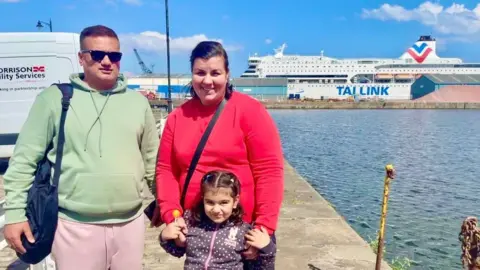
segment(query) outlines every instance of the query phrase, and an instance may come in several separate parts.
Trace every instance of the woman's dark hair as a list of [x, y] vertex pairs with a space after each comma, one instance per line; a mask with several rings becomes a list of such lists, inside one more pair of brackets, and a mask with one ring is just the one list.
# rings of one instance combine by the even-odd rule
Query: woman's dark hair
[[[220, 188], [226, 188], [231, 190], [230, 196], [231, 195], [233, 199], [240, 195], [240, 183], [237, 177], [233, 173], [221, 171], [210, 171], [204, 175], [201, 181], [201, 199], [198, 203], [197, 206], [192, 209], [192, 213], [193, 221], [198, 223], [209, 219], [205, 212], [204, 204], [203, 199], [204, 195], [207, 191], [214, 190]], [[231, 215], [228, 220], [236, 224], [241, 223], [244, 212], [239, 202], [233, 210]]]
[[[201, 58], [206, 60], [212, 57], [216, 57], [218, 56], [224, 58], [224, 67], [227, 72], [229, 72], [229, 63], [228, 56], [226, 52], [221, 43], [214, 41], [203, 41], [199, 43], [192, 51], [190, 58], [191, 72], [193, 72], [194, 61], [198, 58]], [[227, 83], [225, 94], [225, 98], [228, 99], [231, 97], [233, 90], [233, 86], [229, 81]], [[190, 93], [193, 98], [198, 98], [195, 92], [192, 84], [190, 83], [189, 89]]]

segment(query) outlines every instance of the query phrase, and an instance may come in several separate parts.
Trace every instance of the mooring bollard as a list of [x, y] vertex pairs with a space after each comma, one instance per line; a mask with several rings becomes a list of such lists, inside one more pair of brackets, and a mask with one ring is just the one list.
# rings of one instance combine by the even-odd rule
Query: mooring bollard
[[382, 207], [380, 223], [380, 230], [378, 240], [378, 245], [376, 265], [375, 269], [380, 270], [381, 266], [382, 257], [382, 253], [384, 246], [384, 239], [385, 223], [386, 219], [388, 202], [390, 183], [395, 177], [395, 170], [393, 165], [389, 164], [385, 166], [386, 174], [384, 181], [384, 187]]

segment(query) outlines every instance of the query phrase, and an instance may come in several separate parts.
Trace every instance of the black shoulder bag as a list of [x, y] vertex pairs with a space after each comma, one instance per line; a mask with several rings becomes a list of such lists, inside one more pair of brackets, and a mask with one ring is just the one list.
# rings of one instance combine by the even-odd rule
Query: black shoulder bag
[[[23, 233], [21, 239], [22, 244], [26, 251], [24, 254], [16, 253], [20, 260], [29, 264], [37, 264], [50, 254], [57, 226], [58, 218], [58, 186], [61, 169], [64, 141], [65, 141], [64, 128], [66, 116], [70, 104], [70, 100], [73, 95], [73, 89], [71, 84], [55, 84], [62, 91], [62, 109], [59, 128], [58, 141], [55, 164], [52, 164], [47, 158], [47, 154], [53, 147], [53, 142], [50, 143], [43, 158], [37, 165], [33, 184], [28, 193], [26, 210], [26, 214], [35, 242], [31, 244], [27, 239]], [[52, 166], [54, 169], [54, 173], [52, 183], [50, 183]]]
[[[198, 145], [194, 154], [191, 162], [189, 168], [184, 185], [180, 201], [181, 207], [184, 208], [184, 203], [188, 186], [196, 167], [207, 141], [209, 136], [219, 117], [225, 106], [226, 100], [224, 99], [220, 104], [216, 110], [214, 115], [210, 121]], [[155, 200], [150, 203], [144, 211], [145, 215], [151, 220], [153, 216], [155, 209], [157, 205], [157, 201], [155, 197]]]

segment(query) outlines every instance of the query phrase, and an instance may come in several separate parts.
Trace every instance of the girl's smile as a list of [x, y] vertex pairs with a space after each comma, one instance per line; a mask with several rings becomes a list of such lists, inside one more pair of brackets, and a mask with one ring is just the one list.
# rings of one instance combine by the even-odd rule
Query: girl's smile
[[220, 224], [227, 220], [231, 216], [233, 209], [237, 207], [238, 202], [238, 198], [233, 198], [231, 194], [231, 190], [227, 188], [218, 188], [214, 189], [210, 189], [205, 192], [203, 200], [205, 210], [205, 214], [215, 223]]

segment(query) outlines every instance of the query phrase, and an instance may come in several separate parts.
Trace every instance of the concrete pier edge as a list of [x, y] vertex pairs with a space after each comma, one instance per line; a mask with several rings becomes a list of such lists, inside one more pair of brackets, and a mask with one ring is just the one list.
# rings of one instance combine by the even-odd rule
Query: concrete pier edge
[[[298, 109], [302, 110], [321, 109], [335, 110], [352, 109], [402, 109], [438, 109], [461, 110], [480, 110], [480, 103], [472, 102], [430, 102], [410, 100], [401, 100], [393, 101], [389, 100], [381, 101], [366, 101], [358, 102], [338, 101], [334, 102], [322, 101], [283, 100], [283, 101], [265, 100], [260, 102], [268, 109], [274, 109], [278, 110], [283, 109]], [[156, 107], [165, 107], [167, 103], [165, 100], [149, 101], [155, 112], [161, 110], [165, 111], [165, 109], [159, 109]], [[187, 100], [175, 99], [173, 102], [174, 107], [178, 107]]]

